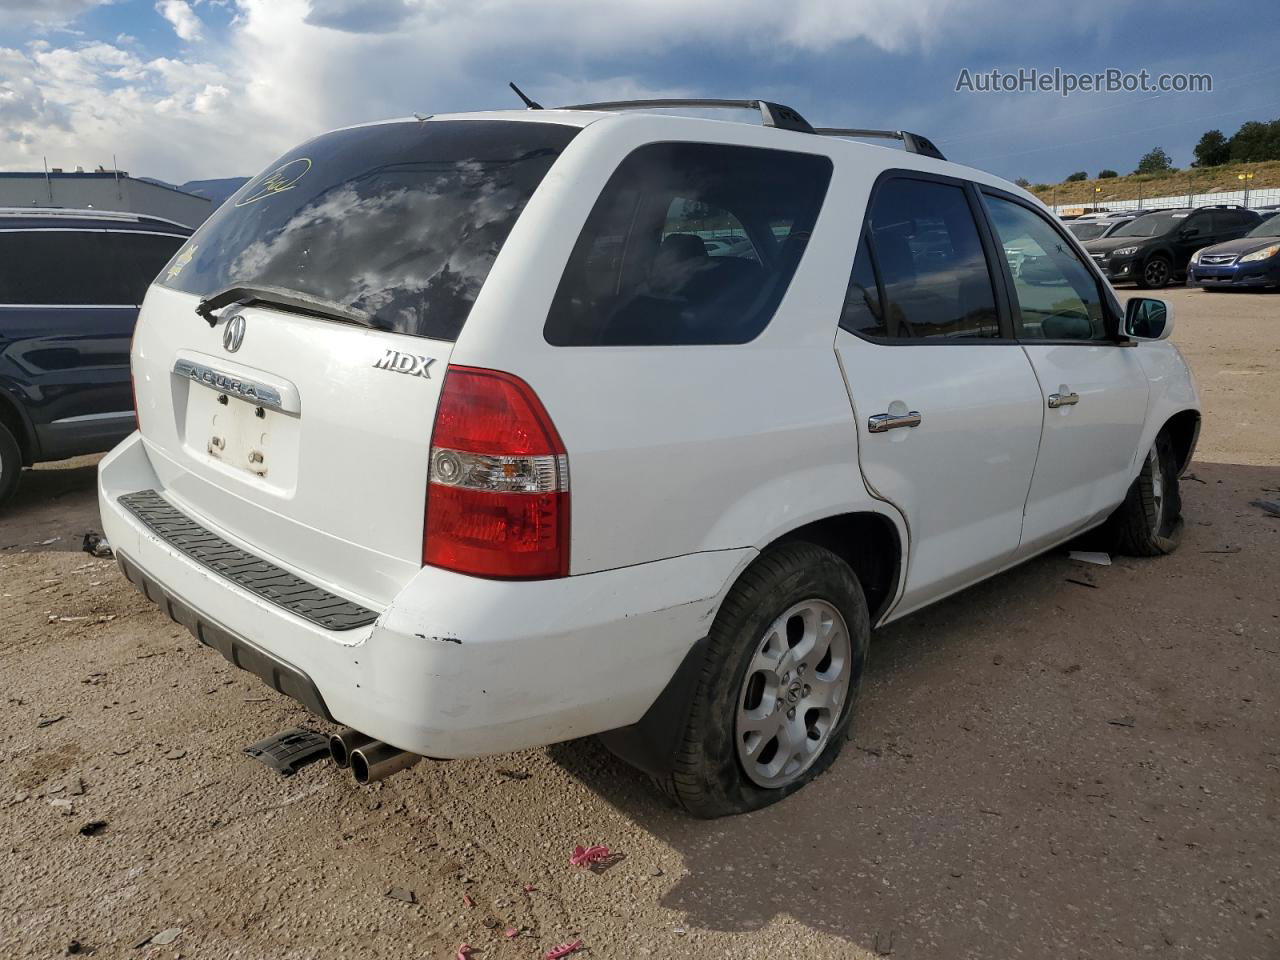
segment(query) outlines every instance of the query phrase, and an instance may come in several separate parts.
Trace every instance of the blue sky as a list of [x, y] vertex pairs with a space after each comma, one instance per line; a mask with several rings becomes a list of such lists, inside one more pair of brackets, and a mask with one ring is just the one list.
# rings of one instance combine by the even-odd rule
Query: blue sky
[[[1184, 167], [1200, 134], [1215, 126], [1230, 135], [1243, 120], [1280, 118], [1280, 4], [1258, 0], [1222, 5], [1126, 0], [1036, 6], [1015, 0], [798, 0], [781, 17], [773, 0], [649, 0], [643, 3], [566, 0], [5, 0], [0, 7], [0, 169], [39, 169], [45, 155], [55, 167], [110, 165], [113, 153], [127, 171], [174, 181], [254, 173], [294, 143], [334, 126], [388, 116], [514, 106], [505, 82], [513, 78], [544, 103], [665, 95], [756, 97], [787, 102], [817, 124], [912, 128], [933, 138], [951, 158], [1007, 176], [1055, 183], [1074, 170], [1131, 170], [1143, 152], [1160, 144]], [[1118, 69], [1212, 74], [1212, 93], [975, 94], [954, 91], [959, 72], [1056, 68], [1079, 73]]]

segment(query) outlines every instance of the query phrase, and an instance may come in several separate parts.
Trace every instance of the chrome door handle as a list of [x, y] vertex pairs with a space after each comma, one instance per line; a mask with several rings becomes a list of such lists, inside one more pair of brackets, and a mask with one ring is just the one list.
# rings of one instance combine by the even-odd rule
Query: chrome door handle
[[1059, 393], [1050, 394], [1047, 399], [1047, 406], [1052, 409], [1056, 409], [1061, 407], [1075, 405], [1079, 402], [1079, 395], [1075, 392]]
[[873, 433], [882, 433], [895, 428], [913, 428], [919, 425], [923, 419], [918, 411], [911, 411], [904, 415], [895, 415], [884, 413], [870, 416], [868, 420], [868, 432]]

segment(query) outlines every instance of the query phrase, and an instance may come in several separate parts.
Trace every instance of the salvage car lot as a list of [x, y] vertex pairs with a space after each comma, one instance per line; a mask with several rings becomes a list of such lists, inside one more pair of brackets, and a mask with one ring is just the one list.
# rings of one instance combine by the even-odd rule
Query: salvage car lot
[[[1173, 290], [1177, 341], [1198, 375], [1206, 413], [1196, 462], [1183, 489], [1188, 525], [1181, 551], [1167, 558], [1085, 567], [1057, 551], [878, 632], [852, 745], [829, 773], [781, 805], [733, 820], [694, 822], [668, 806], [633, 772], [589, 741], [499, 758], [426, 765], [365, 791], [327, 763], [281, 781], [240, 751], [274, 731], [310, 722], [305, 713], [197, 644], [133, 591], [109, 562], [71, 551], [98, 521], [88, 465], [36, 470], [0, 522], [0, 730], [0, 831], [6, 862], [0, 889], [11, 922], [0, 931], [4, 956], [58, 956], [74, 939], [100, 956], [453, 956], [463, 941], [487, 958], [533, 957], [579, 936], [593, 957], [1100, 956], [1275, 957], [1280, 866], [1280, 728], [1275, 697], [1280, 685], [1280, 523], [1249, 502], [1280, 499], [1280, 296]], [[616, 856], [595, 872], [566, 863], [575, 844], [606, 843]], [[385, 894], [412, 890], [414, 903]]]

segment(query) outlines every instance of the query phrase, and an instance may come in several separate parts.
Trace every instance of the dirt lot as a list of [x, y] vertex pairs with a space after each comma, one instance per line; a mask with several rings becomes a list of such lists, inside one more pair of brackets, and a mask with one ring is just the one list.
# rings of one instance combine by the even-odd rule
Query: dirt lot
[[[1259, 496], [1280, 500], [1280, 296], [1177, 292], [1178, 342], [1193, 362], [1208, 407], [1198, 460], [1183, 487], [1188, 526], [1181, 550], [1170, 558], [1085, 568], [1058, 551], [879, 632], [853, 741], [831, 772], [785, 803], [746, 817], [710, 823], [686, 820], [590, 740], [517, 755], [419, 767], [368, 790], [324, 762], [283, 781], [240, 752], [249, 742], [309, 720], [305, 713], [199, 645], [139, 597], [107, 562], [74, 551], [96, 521], [91, 460], [36, 470], [0, 523], [0, 845], [0, 957], [60, 957], [74, 939], [98, 957], [453, 957], [463, 941], [483, 960], [530, 959], [579, 936], [593, 957], [1179, 957], [1280, 958], [1280, 523], [1248, 504]], [[566, 864], [575, 843], [604, 843], [623, 857], [598, 874]], [[414, 891], [415, 904], [385, 896], [391, 887]], [[106, 822], [92, 837], [79, 833], [91, 821]]]

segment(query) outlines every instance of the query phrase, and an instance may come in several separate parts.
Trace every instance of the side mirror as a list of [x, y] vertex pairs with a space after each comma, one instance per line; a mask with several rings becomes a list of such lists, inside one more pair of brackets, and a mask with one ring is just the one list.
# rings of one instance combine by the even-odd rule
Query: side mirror
[[1185, 240], [1200, 237], [1203, 232], [1199, 227], [1188, 227], [1182, 229], [1180, 232], [1180, 237]]
[[1127, 301], [1122, 331], [1127, 338], [1139, 341], [1157, 341], [1167, 339], [1172, 332], [1174, 319], [1173, 308], [1163, 300], [1151, 298], [1135, 297]]

